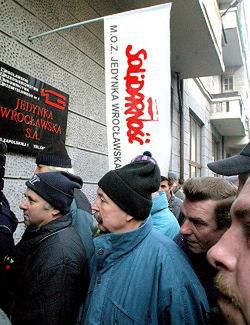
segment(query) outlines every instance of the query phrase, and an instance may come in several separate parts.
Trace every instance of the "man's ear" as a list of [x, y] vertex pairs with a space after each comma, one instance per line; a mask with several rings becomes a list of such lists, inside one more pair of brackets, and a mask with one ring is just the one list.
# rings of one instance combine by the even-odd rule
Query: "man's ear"
[[60, 210], [59, 210], [55, 208], [53, 208], [52, 213], [53, 217], [58, 217], [59, 214], [61, 214]]
[[128, 214], [127, 213], [126, 220], [129, 222], [135, 218], [130, 215]]

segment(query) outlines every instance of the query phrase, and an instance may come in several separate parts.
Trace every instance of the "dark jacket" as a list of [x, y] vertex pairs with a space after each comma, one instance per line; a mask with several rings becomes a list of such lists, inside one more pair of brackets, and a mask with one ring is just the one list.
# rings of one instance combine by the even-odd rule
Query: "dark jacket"
[[191, 264], [196, 274], [204, 288], [207, 295], [208, 301], [211, 309], [212, 308], [217, 306], [217, 304], [218, 292], [214, 285], [214, 279], [217, 273], [217, 270], [210, 265], [206, 257], [206, 254], [195, 254], [188, 250], [187, 245], [185, 240], [180, 233], [174, 238], [174, 240], [179, 247], [186, 253], [189, 258], [191, 262]]
[[9, 313], [10, 305], [10, 295], [9, 286], [7, 281], [6, 276], [4, 261], [5, 256], [10, 254], [14, 247], [13, 233], [16, 228], [18, 223], [17, 219], [14, 214], [10, 209], [9, 203], [4, 195], [3, 196], [2, 205], [0, 213], [0, 307], [7, 313]]
[[14, 246], [13, 234], [16, 229], [18, 222], [17, 218], [16, 218], [14, 213], [10, 210], [10, 207], [8, 202], [5, 196], [3, 194], [3, 199], [1, 203], [2, 203], [0, 207], [0, 259], [1, 259], [11, 252]]
[[86, 258], [79, 236], [72, 226], [72, 219], [70, 213], [57, 219], [38, 229], [27, 228], [21, 240], [15, 248], [13, 257], [14, 263], [12, 267], [11, 276], [13, 288], [13, 295], [14, 301], [11, 316], [11, 320], [14, 325], [65, 325], [75, 324], [80, 304], [82, 301], [88, 285], [88, 276]]

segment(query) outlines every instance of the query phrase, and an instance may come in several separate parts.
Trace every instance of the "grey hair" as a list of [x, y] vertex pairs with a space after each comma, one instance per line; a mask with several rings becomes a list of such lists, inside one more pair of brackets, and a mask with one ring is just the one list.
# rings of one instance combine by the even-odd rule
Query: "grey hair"
[[44, 208], [45, 210], [49, 210], [53, 208], [51, 204], [50, 203], [46, 201], [45, 205], [44, 203]]
[[62, 171], [67, 172], [73, 174], [74, 174], [74, 169], [72, 168], [67, 168], [55, 166], [47, 166], [51, 172], [55, 172], [59, 171], [57, 172]]

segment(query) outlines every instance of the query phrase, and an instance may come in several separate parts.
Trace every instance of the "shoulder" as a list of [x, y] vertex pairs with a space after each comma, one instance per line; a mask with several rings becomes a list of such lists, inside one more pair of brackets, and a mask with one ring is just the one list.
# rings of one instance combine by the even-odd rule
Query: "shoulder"
[[179, 230], [179, 224], [176, 218], [173, 213], [168, 209], [170, 208], [165, 208], [151, 215], [152, 221], [152, 223], [154, 227], [161, 226], [167, 229], [177, 229], [177, 233]]
[[75, 208], [86, 211], [91, 214], [92, 210], [91, 209], [91, 205], [85, 194], [80, 190], [79, 189], [75, 189], [74, 192], [74, 198]]
[[174, 239], [173, 239], [176, 244], [183, 250], [185, 251], [187, 250], [187, 246], [185, 241], [182, 235], [181, 234], [180, 232]]
[[183, 201], [184, 201], [185, 197], [185, 195], [183, 191], [181, 190], [183, 189], [179, 189], [174, 193], [176, 197], [177, 197]]
[[[143, 258], [147, 257], [148, 260], [157, 267], [164, 270], [164, 276], [173, 276], [179, 278], [176, 281], [181, 283], [193, 281], [196, 283], [198, 281], [196, 275], [195, 275], [188, 258], [184, 251], [179, 247], [176, 244], [173, 240], [158, 232], [160, 231], [152, 230], [147, 238], [143, 251]], [[176, 273], [178, 269], [178, 274]]]
[[182, 206], [183, 202], [183, 201], [174, 194], [172, 194], [173, 199], [176, 205], [181, 206]]
[[167, 237], [158, 231], [154, 229], [153, 229], [147, 237], [146, 239], [147, 241], [147, 245], [148, 245], [152, 248], [148, 248], [151, 250], [156, 252], [157, 251], [163, 256], [161, 257], [169, 258], [176, 255], [177, 257], [182, 254], [181, 250], [179, 248], [173, 240]]
[[55, 242], [56, 240], [59, 244], [60, 242], [60, 246], [65, 249], [74, 249], [74, 250], [79, 247], [83, 248], [82, 247], [82, 244], [79, 236], [76, 230], [73, 226], [74, 225], [70, 225], [70, 226], [64, 229], [63, 229], [56, 235], [59, 235], [55, 237]]
[[51, 263], [68, 263], [69, 261], [78, 263], [86, 260], [86, 255], [80, 238], [73, 226], [69, 226], [60, 230], [53, 235], [45, 239], [42, 243], [39, 249], [41, 255], [47, 260]]

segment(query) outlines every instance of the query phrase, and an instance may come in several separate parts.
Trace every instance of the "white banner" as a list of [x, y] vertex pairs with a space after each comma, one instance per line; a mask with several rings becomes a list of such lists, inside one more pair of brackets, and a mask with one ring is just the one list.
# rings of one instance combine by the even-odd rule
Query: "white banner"
[[107, 128], [109, 159], [109, 169], [119, 168], [130, 162], [132, 158], [141, 154], [146, 150], [150, 151], [159, 164], [162, 175], [167, 174], [171, 151], [170, 98], [171, 81], [170, 70], [170, 15], [171, 3], [150, 7], [105, 17], [104, 23], [105, 29], [105, 67]]

